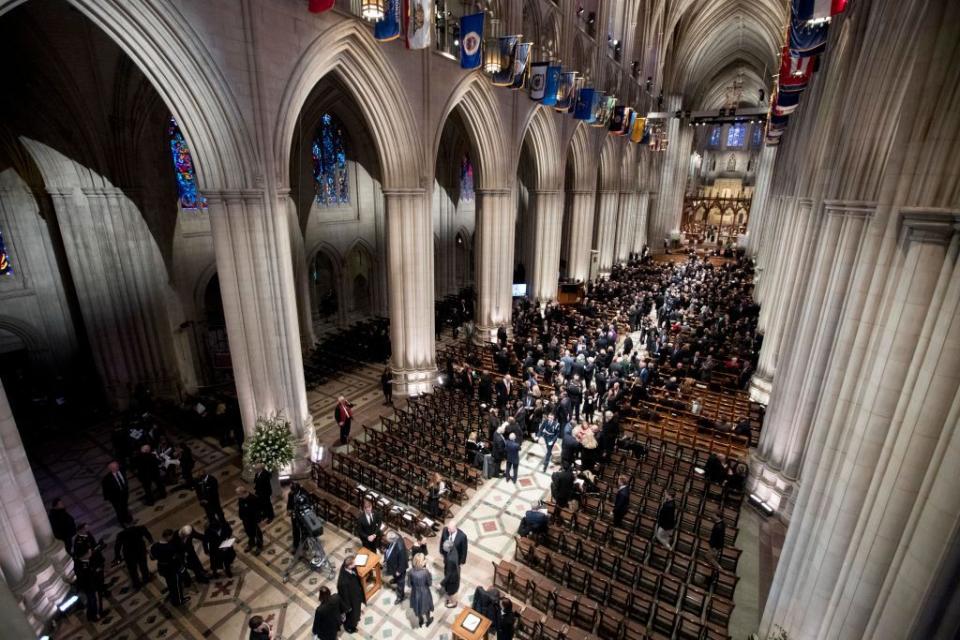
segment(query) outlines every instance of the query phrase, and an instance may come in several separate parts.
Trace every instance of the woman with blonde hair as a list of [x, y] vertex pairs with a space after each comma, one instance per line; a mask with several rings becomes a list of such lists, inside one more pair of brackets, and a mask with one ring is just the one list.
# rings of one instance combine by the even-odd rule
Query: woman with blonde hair
[[419, 627], [433, 623], [432, 612], [434, 608], [431, 590], [432, 578], [426, 566], [426, 558], [424, 554], [418, 553], [413, 556], [411, 571], [408, 576], [408, 582], [411, 589], [410, 605], [418, 619]]

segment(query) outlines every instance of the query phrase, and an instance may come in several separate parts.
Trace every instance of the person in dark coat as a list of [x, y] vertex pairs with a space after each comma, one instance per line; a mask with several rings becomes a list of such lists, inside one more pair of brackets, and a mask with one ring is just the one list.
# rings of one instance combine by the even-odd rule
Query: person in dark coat
[[397, 597], [394, 604], [400, 604], [405, 598], [406, 575], [409, 565], [409, 557], [404, 539], [395, 531], [391, 530], [386, 533], [387, 546], [384, 552], [384, 567], [387, 574], [395, 580], [397, 592]]
[[102, 593], [104, 589], [105, 576], [102, 557], [94, 553], [92, 549], [84, 548], [81, 553], [76, 555], [74, 569], [76, 578], [75, 583], [76, 588], [84, 597], [87, 620], [95, 623], [105, 612], [102, 599]]
[[565, 466], [573, 466], [576, 454], [580, 447], [580, 442], [573, 433], [574, 426], [572, 422], [567, 422], [563, 428], [563, 433], [561, 443], [561, 464]]
[[118, 522], [124, 524], [132, 521], [128, 506], [129, 498], [129, 484], [126, 475], [121, 469], [118, 461], [111, 461], [108, 466], [108, 472], [102, 480], [102, 492], [104, 499], [112, 505], [115, 511]]
[[619, 478], [619, 485], [615, 497], [613, 512], [614, 518], [614, 526], [621, 527], [623, 523], [623, 519], [627, 512], [629, 507], [630, 495], [630, 489], [627, 476], [621, 475]]
[[440, 547], [441, 555], [443, 555], [443, 545], [448, 539], [452, 539], [457, 549], [459, 561], [461, 565], [465, 564], [468, 551], [468, 541], [465, 533], [457, 528], [455, 524], [451, 522], [444, 529], [440, 541]]
[[520, 450], [520, 446], [515, 433], [510, 433], [509, 438], [504, 443], [506, 462], [506, 466], [505, 477], [508, 482], [516, 483], [518, 478], [518, 474]]
[[575, 477], [568, 464], [552, 475], [551, 488], [551, 494], [552, 498], [559, 508], [566, 508], [570, 500], [574, 494], [574, 483]]
[[195, 488], [195, 480], [193, 476], [195, 461], [191, 450], [186, 443], [181, 443], [176, 449], [179, 462], [181, 476], [184, 486], [191, 489]]
[[355, 633], [360, 619], [362, 606], [366, 603], [366, 598], [362, 583], [355, 567], [355, 556], [349, 555], [344, 561], [340, 569], [337, 581], [337, 592], [340, 598], [343, 613], [345, 613], [344, 628], [348, 633]]
[[393, 387], [393, 376], [389, 366], [384, 368], [384, 370], [380, 378], [380, 382], [384, 399], [384, 405], [393, 405], [392, 397]]
[[542, 511], [539, 504], [533, 504], [521, 520], [519, 527], [518, 534], [522, 536], [527, 536], [531, 534], [543, 534], [547, 532], [549, 524], [549, 516], [545, 510]]
[[493, 477], [501, 478], [501, 462], [506, 459], [507, 452], [506, 449], [507, 436], [505, 434], [505, 427], [502, 426], [498, 428], [493, 436], [491, 452], [494, 469]]
[[153, 505], [157, 496], [161, 498], [167, 497], [161, 474], [160, 461], [153, 451], [150, 445], [144, 444], [134, 459], [135, 469], [144, 491], [144, 501], [148, 506]]
[[542, 438], [546, 447], [546, 452], [543, 461], [543, 470], [545, 474], [548, 470], [548, 466], [552, 460], [552, 452], [560, 433], [560, 426], [554, 414], [550, 412], [540, 425], [537, 438]]
[[122, 560], [126, 565], [134, 589], [139, 590], [151, 577], [147, 563], [148, 548], [147, 543], [153, 544], [154, 540], [151, 534], [144, 526], [131, 522], [126, 524], [116, 537], [114, 547], [114, 563], [119, 564]]
[[379, 549], [381, 535], [382, 519], [373, 509], [373, 503], [369, 500], [364, 500], [363, 505], [363, 510], [356, 520], [356, 534], [359, 540], [360, 546], [375, 551]]
[[209, 520], [203, 536], [203, 548], [210, 561], [210, 566], [213, 577], [218, 577], [221, 568], [228, 577], [232, 577], [232, 564], [236, 557], [236, 553], [232, 546], [223, 549], [221, 545], [232, 536], [232, 530], [229, 524], [217, 518]]
[[501, 598], [500, 605], [499, 624], [497, 628], [497, 640], [513, 640], [516, 621], [516, 615], [513, 611], [513, 602], [508, 598]]
[[445, 606], [448, 608], [453, 608], [457, 606], [457, 602], [453, 599], [459, 589], [460, 583], [460, 566], [462, 563], [460, 559], [456, 543], [451, 539], [447, 539], [440, 545], [444, 560], [444, 577], [441, 584], [447, 596]]
[[272, 500], [273, 491], [272, 484], [272, 476], [273, 472], [268, 470], [261, 464], [255, 464], [254, 491], [260, 504], [260, 508], [262, 515], [266, 520], [267, 524], [271, 523], [275, 516]]
[[665, 495], [664, 500], [659, 509], [657, 519], [657, 525], [655, 535], [656, 539], [669, 549], [672, 549], [672, 535], [677, 523], [677, 513], [674, 499], [674, 495], [672, 491], [667, 491]]
[[53, 501], [51, 510], [48, 515], [50, 521], [52, 533], [54, 537], [64, 543], [65, 547], [69, 549], [71, 542], [77, 531], [76, 521], [66, 510], [62, 499], [58, 498]]
[[153, 544], [150, 549], [150, 554], [157, 563], [157, 570], [166, 582], [169, 602], [177, 607], [189, 600], [189, 596], [184, 596], [181, 576], [183, 569], [183, 558], [179, 550], [173, 541], [175, 534], [172, 529], [167, 529], [162, 532], [161, 540]]
[[611, 411], [605, 411], [603, 418], [603, 423], [601, 429], [600, 437], [601, 459], [608, 462], [611, 457], [620, 434], [619, 422], [617, 416]]
[[426, 558], [424, 554], [418, 553], [413, 556], [412, 567], [408, 579], [411, 590], [410, 605], [418, 619], [420, 627], [432, 624], [433, 620], [432, 613], [434, 609], [434, 605], [431, 591], [432, 579], [430, 572], [426, 567]]
[[199, 583], [205, 583], [209, 582], [209, 578], [200, 560], [193, 543], [194, 540], [203, 541], [203, 536], [193, 530], [192, 526], [186, 525], [180, 529], [176, 538], [174, 539], [184, 559], [186, 567], [192, 572]]
[[196, 491], [198, 499], [206, 514], [208, 521], [216, 518], [222, 521], [226, 521], [221, 504], [219, 492], [219, 484], [216, 478], [205, 470], [201, 470], [199, 474], [199, 479], [196, 485]]
[[353, 413], [352, 409], [353, 405], [347, 401], [344, 396], [340, 396], [334, 410], [334, 418], [339, 428], [339, 442], [342, 446], [347, 443], [351, 428]]
[[327, 586], [321, 586], [318, 591], [318, 598], [319, 604], [316, 609], [312, 628], [312, 632], [318, 640], [336, 640], [341, 624], [341, 602], [338, 594], [332, 594]]
[[710, 535], [709, 541], [709, 545], [713, 553], [712, 564], [719, 570], [719, 559], [722, 553], [724, 547], [726, 534], [725, 527], [725, 522], [720, 515], [714, 517], [713, 524]]
[[248, 542], [244, 549], [245, 553], [253, 550], [254, 555], [259, 555], [263, 547], [263, 535], [259, 525], [261, 517], [261, 507], [260, 502], [256, 496], [250, 493], [246, 487], [241, 486], [236, 489], [238, 497], [238, 514], [248, 538]]

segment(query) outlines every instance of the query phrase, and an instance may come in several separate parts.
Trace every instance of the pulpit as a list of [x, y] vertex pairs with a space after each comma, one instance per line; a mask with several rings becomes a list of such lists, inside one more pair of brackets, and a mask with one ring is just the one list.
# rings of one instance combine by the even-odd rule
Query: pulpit
[[466, 607], [459, 614], [455, 620], [452, 627], [453, 637], [462, 640], [482, 640], [486, 635], [492, 622], [474, 609]]
[[381, 557], [375, 552], [366, 548], [362, 548], [357, 551], [355, 567], [363, 587], [367, 602], [371, 602], [372, 597], [381, 589], [382, 585]]

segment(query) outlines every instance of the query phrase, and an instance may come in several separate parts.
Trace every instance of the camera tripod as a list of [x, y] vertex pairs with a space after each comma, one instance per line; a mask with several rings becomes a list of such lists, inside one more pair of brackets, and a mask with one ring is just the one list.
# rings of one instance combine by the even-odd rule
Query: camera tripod
[[[336, 572], [335, 567], [326, 553], [322, 544], [318, 538], [303, 534], [295, 550], [292, 560], [288, 565], [282, 577], [282, 582], [287, 583], [290, 574], [301, 559], [317, 570], [326, 570], [329, 579], [334, 579]], [[313, 555], [311, 560], [306, 559], [308, 554]]]

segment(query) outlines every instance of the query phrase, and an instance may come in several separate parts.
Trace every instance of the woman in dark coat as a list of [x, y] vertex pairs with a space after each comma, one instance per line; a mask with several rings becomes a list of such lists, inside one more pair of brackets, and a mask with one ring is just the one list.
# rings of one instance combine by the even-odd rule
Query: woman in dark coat
[[447, 596], [445, 606], [449, 608], [453, 608], [457, 606], [456, 602], [453, 598], [459, 589], [460, 583], [460, 570], [459, 555], [456, 547], [452, 539], [448, 539], [443, 543], [444, 563], [444, 577], [441, 584]]
[[361, 606], [366, 603], [365, 593], [360, 579], [355, 569], [355, 556], [350, 555], [346, 558], [340, 570], [337, 582], [337, 592], [340, 598], [342, 609], [345, 614], [344, 629], [349, 633], [357, 632], [357, 627], [361, 614]]
[[339, 595], [332, 594], [327, 586], [320, 586], [318, 594], [319, 604], [315, 611], [315, 615], [312, 627], [312, 632], [318, 640], [336, 640], [341, 624], [341, 605]]
[[434, 607], [431, 591], [432, 578], [426, 566], [426, 559], [423, 554], [419, 553], [413, 557], [412, 568], [408, 575], [408, 581], [411, 588], [410, 604], [419, 622], [419, 627], [428, 626], [433, 622], [432, 614]]

